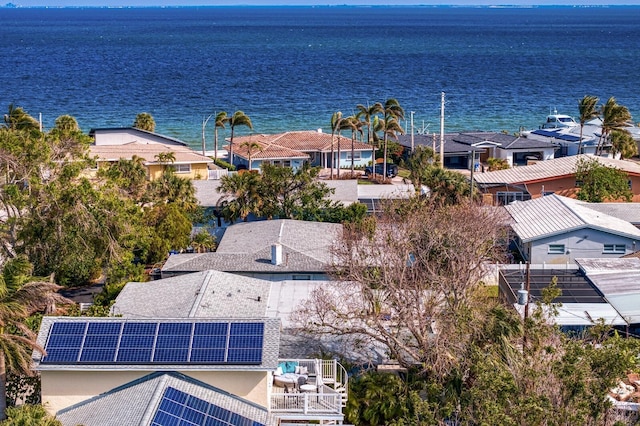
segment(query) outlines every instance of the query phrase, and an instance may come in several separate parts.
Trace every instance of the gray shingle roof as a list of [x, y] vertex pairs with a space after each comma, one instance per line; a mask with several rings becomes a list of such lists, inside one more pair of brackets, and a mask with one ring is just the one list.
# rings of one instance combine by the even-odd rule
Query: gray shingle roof
[[127, 318], [260, 318], [265, 317], [270, 288], [268, 281], [217, 271], [205, 271], [147, 282], [131, 282], [126, 285], [118, 296], [111, 313]]
[[55, 416], [66, 426], [73, 426], [81, 424], [85, 426], [117, 426], [136, 425], [145, 426], [150, 425], [163, 395], [168, 386], [265, 425], [275, 424], [275, 419], [265, 408], [224, 391], [179, 373], [171, 373], [153, 373], [93, 398], [59, 411]]
[[598, 157], [588, 154], [584, 154], [577, 156], [571, 156], [542, 161], [532, 165], [515, 167], [509, 169], [475, 174], [473, 179], [480, 184], [514, 184], [549, 179], [557, 177], [574, 175], [577, 161], [581, 158], [592, 159], [596, 159], [603, 165], [620, 169], [628, 173], [640, 175], [640, 165], [636, 162], [628, 160], [618, 160], [602, 157]]
[[196, 319], [174, 318], [159, 319], [155, 318], [137, 319], [129, 319], [118, 317], [97, 317], [93, 318], [81, 317], [43, 317], [37, 339], [38, 345], [45, 348], [50, 330], [55, 322], [120, 322], [124, 321], [137, 322], [151, 321], [155, 322], [176, 323], [186, 322], [190, 323], [222, 321], [235, 322], [260, 322], [264, 324], [262, 355], [261, 363], [256, 365], [218, 364], [148, 364], [133, 364], [119, 363], [115, 364], [65, 363], [51, 363], [41, 364], [42, 354], [38, 351], [34, 351], [32, 357], [36, 370], [57, 370], [61, 371], [82, 370], [97, 370], [146, 371], [150, 372], [157, 371], [263, 371], [275, 369], [278, 361], [280, 328], [280, 320], [276, 318], [247, 319], [224, 319], [220, 318], [212, 319]]
[[513, 203], [504, 207], [513, 219], [512, 228], [523, 242], [527, 242], [581, 228], [591, 228], [631, 238], [640, 238], [640, 229], [625, 221], [588, 208], [576, 200], [554, 194], [526, 201]]
[[[284, 219], [239, 223], [228, 227], [215, 253], [172, 254], [163, 267], [162, 272], [194, 272], [212, 269], [229, 272], [265, 272], [274, 273], [297, 272], [324, 272], [331, 261], [331, 246], [340, 235], [343, 226], [339, 224], [290, 220]], [[279, 242], [282, 247], [282, 265], [271, 264], [271, 246]]]

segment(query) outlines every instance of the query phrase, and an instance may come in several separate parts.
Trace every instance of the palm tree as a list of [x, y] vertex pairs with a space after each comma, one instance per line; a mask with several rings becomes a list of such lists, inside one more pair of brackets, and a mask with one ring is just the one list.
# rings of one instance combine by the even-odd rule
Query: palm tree
[[156, 124], [151, 114], [147, 113], [139, 113], [136, 117], [134, 122], [133, 127], [150, 132], [154, 132]]
[[0, 275], [0, 419], [6, 418], [6, 376], [8, 371], [18, 375], [32, 375], [31, 364], [31, 354], [34, 349], [44, 354], [44, 349], [36, 343], [36, 334], [25, 325], [25, 320], [34, 313], [45, 311], [49, 313], [53, 312], [56, 303], [69, 303], [70, 301], [61, 296], [57, 292], [61, 287], [50, 281], [30, 281], [32, 267], [25, 257], [21, 256], [10, 260], [6, 263]]
[[248, 216], [252, 213], [258, 215], [260, 214], [264, 201], [260, 189], [261, 180], [260, 175], [252, 173], [225, 175], [221, 180], [218, 188], [218, 192], [226, 194], [220, 199], [220, 205], [222, 212], [222, 216], [228, 221], [232, 223], [239, 219], [248, 220]]
[[625, 127], [629, 125], [632, 117], [627, 107], [618, 104], [614, 97], [610, 97], [606, 104], [602, 105], [601, 109], [602, 129], [600, 139], [598, 145], [597, 152], [598, 156], [601, 153], [604, 143], [609, 137], [612, 131], [615, 130], [625, 131]]
[[598, 98], [594, 96], [585, 95], [579, 103], [580, 137], [578, 150], [578, 154], [582, 154], [583, 129], [586, 122], [598, 116], [599, 112], [597, 111], [596, 106]]
[[166, 164], [172, 164], [175, 162], [176, 158], [174, 153], [172, 152], [162, 152], [154, 156], [157, 162], [163, 165], [163, 171], [167, 170]]
[[340, 173], [340, 130], [342, 125], [343, 117], [342, 112], [338, 111], [333, 113], [331, 119], [332, 138], [331, 139], [331, 162], [330, 166], [331, 168], [330, 175], [330, 179], [333, 179], [334, 159], [334, 138], [337, 131], [338, 134], [338, 140], [337, 151], [338, 157], [337, 162], [338, 172], [338, 178]]
[[79, 126], [77, 120], [73, 116], [67, 115], [62, 115], [55, 120], [55, 128], [59, 130], [62, 135], [68, 135], [79, 130]]
[[218, 144], [218, 128], [225, 128], [225, 125], [230, 119], [225, 111], [217, 113], [215, 118], [214, 135], [214, 160], [217, 160]]
[[228, 119], [230, 125], [231, 131], [229, 149], [229, 163], [233, 166], [233, 143], [235, 128], [237, 126], [246, 126], [253, 131], [253, 127], [250, 118], [243, 112], [238, 110], [234, 113], [232, 117]]
[[25, 130], [29, 131], [36, 130], [40, 130], [40, 123], [34, 118], [25, 112], [23, 108], [14, 106], [14, 103], [9, 105], [8, 113], [4, 115], [4, 127], [5, 127], [11, 130]]
[[351, 173], [353, 178], [354, 170], [354, 148], [356, 136], [356, 132], [363, 133], [362, 128], [365, 123], [361, 121], [355, 115], [347, 117], [343, 120], [343, 124], [341, 127], [348, 130], [351, 130], [352, 134], [351, 141]]
[[403, 134], [404, 132], [398, 121], [404, 119], [404, 110], [396, 99], [390, 98], [384, 103], [384, 141], [383, 164], [383, 175], [386, 180], [387, 148], [388, 136], [391, 136], [397, 139], [397, 133]]
[[627, 159], [632, 157], [638, 154], [638, 147], [635, 141], [631, 135], [628, 131], [620, 130], [613, 130], [610, 135], [611, 142], [612, 146], [612, 154], [615, 155], [620, 154], [621, 159]]
[[198, 253], [206, 252], [216, 247], [216, 240], [207, 230], [202, 230], [193, 236], [190, 244], [193, 249]]
[[262, 146], [258, 143], [254, 141], [249, 140], [244, 142], [239, 146], [246, 148], [248, 153], [249, 170], [252, 170], [252, 155], [254, 151], [261, 152], [262, 150]]
[[384, 107], [381, 103], [377, 102], [371, 106], [365, 106], [359, 103], [356, 107], [358, 111], [356, 115], [357, 119], [362, 119], [363, 124], [367, 125], [367, 142], [372, 145], [373, 141], [372, 128], [372, 118], [377, 114], [384, 114]]

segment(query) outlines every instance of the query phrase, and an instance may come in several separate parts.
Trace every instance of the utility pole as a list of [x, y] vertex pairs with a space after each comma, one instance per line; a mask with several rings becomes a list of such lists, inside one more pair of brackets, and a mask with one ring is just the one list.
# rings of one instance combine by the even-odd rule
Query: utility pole
[[206, 125], [210, 119], [213, 115], [214, 114], [210, 114], [209, 116], [205, 118], [203, 116], [202, 127], [202, 155], [206, 157], [206, 152], [205, 133], [205, 129]]
[[441, 92], [441, 105], [440, 128], [440, 167], [444, 169], [444, 119], [445, 97], [445, 92]]
[[415, 149], [414, 138], [414, 111], [411, 111], [411, 152], [413, 153]]

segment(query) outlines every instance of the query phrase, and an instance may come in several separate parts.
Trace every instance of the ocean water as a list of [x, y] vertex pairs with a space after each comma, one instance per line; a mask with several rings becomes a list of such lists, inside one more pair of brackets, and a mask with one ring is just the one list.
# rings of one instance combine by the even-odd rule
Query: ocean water
[[[640, 7], [550, 7], [528, 8], [378, 7], [211, 7], [207, 8], [128, 8], [0, 9], [0, 111], [5, 111], [10, 103], [23, 107], [36, 118], [41, 112], [45, 129], [53, 126], [55, 118], [66, 113], [75, 116], [82, 129], [131, 125], [137, 113], [148, 112], [155, 117], [157, 132], [182, 139], [196, 148], [200, 148], [203, 119], [214, 112], [243, 110], [252, 120], [255, 132], [264, 133], [298, 130], [330, 129], [331, 113], [353, 114], [357, 104], [371, 104], [395, 97], [408, 113], [413, 110], [415, 132], [439, 132], [441, 92], [445, 92], [445, 131], [487, 130], [516, 132], [519, 128], [537, 128], [551, 109], [577, 116], [579, 100], [586, 94], [599, 96], [603, 103], [610, 95], [629, 108], [636, 121], [640, 121]], [[213, 124], [206, 127], [207, 141], [213, 141]]]

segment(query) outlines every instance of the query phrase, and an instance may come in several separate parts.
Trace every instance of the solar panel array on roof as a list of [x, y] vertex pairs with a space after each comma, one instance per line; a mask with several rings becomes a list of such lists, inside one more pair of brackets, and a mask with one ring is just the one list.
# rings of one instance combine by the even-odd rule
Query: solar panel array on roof
[[189, 322], [87, 321], [53, 322], [45, 347], [46, 354], [40, 362], [44, 364], [196, 364], [260, 364], [262, 360], [262, 352], [264, 333], [264, 322]]
[[[535, 300], [539, 300], [542, 296], [542, 290], [548, 287], [553, 279], [556, 280], [558, 288], [562, 290], [562, 294], [553, 300], [554, 303], [606, 303], [603, 297], [594, 286], [593, 287], [580, 271], [576, 269], [569, 270], [557, 269], [531, 269], [529, 275], [529, 286], [531, 297]], [[524, 271], [512, 270], [501, 270], [501, 276], [508, 284], [514, 297], [517, 292], [527, 280]]]
[[261, 426], [265, 424], [250, 419], [171, 387], [166, 387], [158, 408], [151, 424], [153, 426]]
[[538, 129], [531, 132], [531, 133], [542, 136], [554, 138], [570, 142], [577, 142], [581, 139], [577, 136], [566, 134], [564, 134], [552, 131]]

